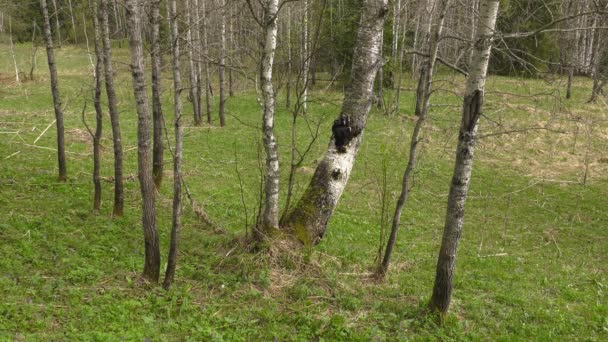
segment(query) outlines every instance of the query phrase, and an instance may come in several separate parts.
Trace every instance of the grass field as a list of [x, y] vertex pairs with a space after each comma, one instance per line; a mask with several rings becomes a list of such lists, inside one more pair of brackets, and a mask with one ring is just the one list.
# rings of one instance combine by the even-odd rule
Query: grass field
[[[423, 312], [430, 296], [442, 229], [460, 111], [458, 94], [464, 78], [442, 73], [437, 78], [431, 119], [425, 130], [421, 157], [387, 282], [377, 284], [369, 276], [382, 235], [380, 224], [384, 173], [391, 212], [397, 196], [413, 123], [413, 81], [405, 81], [400, 113], [389, 117], [374, 108], [351, 179], [320, 246], [295, 253], [272, 247], [271, 253], [247, 253], [238, 244], [256, 213], [259, 183], [258, 150], [261, 113], [253, 92], [243, 82], [227, 103], [228, 125], [220, 130], [216, 112], [212, 126], [192, 127], [191, 108], [186, 102], [184, 174], [193, 196], [228, 233], [220, 234], [199, 223], [188, 205], [185, 209], [176, 284], [167, 292], [156, 286], [141, 286], [137, 280], [143, 266], [143, 239], [140, 221], [140, 196], [136, 175], [136, 121], [125, 49], [115, 50], [119, 104], [125, 152], [125, 216], [112, 219], [112, 157], [110, 124], [106, 116], [103, 141], [103, 207], [101, 215], [92, 214], [92, 144], [80, 117], [85, 98], [89, 98], [86, 117], [90, 125], [94, 124], [90, 69], [84, 48], [64, 47], [57, 52], [61, 91], [66, 107], [66, 130], [69, 182], [56, 182], [55, 125], [40, 135], [54, 120], [44, 50], [39, 51], [35, 80], [15, 85], [8, 46], [2, 45], [0, 63], [0, 340], [140, 341], [148, 337], [153, 341], [318, 340], [475, 340], [600, 341], [608, 339], [608, 106], [586, 104], [592, 82], [576, 78], [572, 100], [563, 100], [564, 80], [530, 80], [491, 76], [487, 86], [487, 98], [459, 253], [451, 313], [441, 322]], [[297, 173], [297, 193], [301, 192], [325, 149], [332, 121], [339, 111], [341, 93], [323, 90], [322, 83], [312, 93], [309, 114], [311, 122], [321, 122], [321, 136]], [[156, 201], [163, 257], [167, 252], [171, 210], [171, 165], [167, 163], [165, 180]], [[278, 102], [277, 127], [284, 186], [288, 180], [290, 120], [281, 92]], [[163, 103], [167, 121], [172, 120], [170, 73], [166, 67]], [[29, 71], [30, 46], [18, 45], [19, 68]], [[310, 135], [300, 120], [299, 143], [305, 147]]]

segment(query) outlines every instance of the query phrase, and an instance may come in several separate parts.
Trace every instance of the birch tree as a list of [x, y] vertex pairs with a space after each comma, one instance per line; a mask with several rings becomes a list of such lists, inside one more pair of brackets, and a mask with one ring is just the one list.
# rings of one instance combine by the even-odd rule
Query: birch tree
[[220, 47], [218, 65], [219, 63], [219, 110], [220, 126], [223, 127], [225, 126], [225, 113], [226, 91], [225, 67], [226, 47], [226, 0], [220, 0], [221, 6], [220, 36]]
[[437, 0], [437, 8], [438, 14], [435, 21], [430, 35], [429, 46], [427, 53], [428, 57], [420, 75], [421, 79], [422, 88], [417, 94], [423, 98], [420, 99], [421, 107], [417, 113], [418, 118], [411, 137], [408, 162], [403, 175], [402, 182], [401, 192], [397, 202], [393, 217], [391, 231], [382, 260], [375, 274], [380, 278], [384, 277], [388, 269], [392, 252], [395, 242], [400, 223], [402, 211], [409, 195], [411, 184], [411, 176], [416, 165], [418, 148], [421, 139], [420, 136], [430, 108], [430, 100], [432, 89], [433, 75], [438, 54], [440, 41], [444, 24], [446, 13], [448, 9], [449, 0]]
[[161, 100], [161, 63], [160, 20], [160, 4], [161, 0], [153, 0], [151, 3], [151, 24], [152, 28], [151, 51], [152, 87], [152, 100], [153, 122], [153, 170], [154, 182], [157, 188], [161, 186], [163, 175], [163, 141], [162, 128], [163, 116]]
[[442, 242], [438, 259], [432, 297], [429, 305], [431, 309], [446, 313], [450, 305], [457, 249], [463, 227], [465, 203], [470, 182], [473, 163], [473, 157], [479, 120], [482, 113], [482, 107], [484, 96], [484, 89], [491, 52], [492, 42], [500, 0], [483, 0], [480, 5], [480, 16], [474, 45], [474, 49], [465, 88], [461, 124], [459, 132], [454, 169], [448, 197], [447, 210]]
[[182, 141], [181, 114], [182, 110], [181, 93], [182, 88], [181, 81], [179, 32], [178, 30], [176, 0], [170, 0], [169, 8], [171, 49], [172, 53], [173, 76], [174, 96], [174, 110], [175, 114], [174, 123], [175, 133], [174, 170], [173, 189], [174, 187], [172, 226], [169, 252], [166, 271], [163, 286], [166, 290], [170, 287], [174, 279], [177, 261], [178, 240], [179, 232], [181, 225], [181, 173]]
[[127, 28], [129, 35], [130, 65], [133, 82], [133, 89], [138, 119], [137, 131], [138, 143], [138, 176], [142, 198], [142, 222], [144, 235], [145, 257], [143, 276], [146, 280], [154, 283], [158, 282], [160, 267], [160, 256], [159, 239], [156, 227], [155, 194], [155, 189], [152, 171], [151, 124], [150, 126], [151, 116], [149, 110], [149, 102], [145, 84], [144, 67], [143, 47], [141, 35], [141, 7], [138, 0], [126, 0], [127, 16]]
[[109, 19], [109, 0], [101, 0], [101, 21], [103, 50], [104, 78], [111, 124], [113, 144], [114, 164], [114, 197], [113, 216], [122, 216], [124, 204], [123, 185], [123, 155], [120, 125], [116, 94], [114, 84], [114, 75], [112, 63], [112, 50], [110, 38]]
[[41, 0], [41, 7], [44, 20], [44, 34], [46, 46], [48, 67], [49, 65], [51, 91], [53, 100], [57, 134], [56, 132], [57, 141], [58, 163], [58, 177], [59, 181], [64, 182], [67, 180], [67, 171], [65, 151], [64, 132], [64, 121], [59, 89], [57, 72], [54, 53], [53, 40], [51, 31], [51, 27], [46, 0]]
[[95, 78], [94, 105], [96, 116], [96, 127], [93, 136], [93, 159], [94, 165], [93, 169], [94, 199], [93, 210], [98, 213], [101, 208], [101, 197], [102, 193], [100, 172], [101, 162], [101, 144], [103, 121], [103, 111], [101, 101], [101, 95], [103, 83], [103, 69], [104, 63], [103, 58], [99, 17], [97, 2], [96, 0], [92, 6], [93, 16], [94, 40], [94, 49], [96, 58], [94, 78]]
[[264, 45], [262, 53], [261, 78], [263, 97], [263, 142], [266, 154], [265, 198], [263, 219], [262, 217], [263, 232], [268, 232], [279, 228], [279, 180], [280, 176], [278, 150], [274, 133], [275, 97], [272, 79], [275, 52], [276, 48], [278, 27], [277, 23], [278, 11], [278, 0], [266, 0], [263, 4], [263, 16], [262, 21], [264, 33]]
[[317, 167], [311, 181], [300, 200], [287, 216], [284, 227], [294, 234], [305, 244], [317, 244], [323, 236], [329, 219], [332, 215], [349, 178], [360, 144], [372, 103], [374, 82], [375, 76], [380, 65], [380, 55], [382, 40], [383, 27], [388, 9], [387, 0], [364, 0], [353, 57], [353, 61], [350, 79], [345, 91], [340, 117], [334, 122], [331, 139], [325, 155]]

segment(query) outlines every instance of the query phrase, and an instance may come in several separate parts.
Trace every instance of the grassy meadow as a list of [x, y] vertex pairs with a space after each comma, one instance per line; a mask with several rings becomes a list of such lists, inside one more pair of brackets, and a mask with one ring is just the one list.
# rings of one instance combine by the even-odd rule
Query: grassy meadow
[[[92, 143], [80, 116], [86, 100], [85, 119], [91, 127], [94, 123], [91, 68], [85, 48], [66, 46], [56, 51], [65, 118], [69, 181], [57, 183], [54, 116], [44, 49], [38, 49], [35, 78], [16, 85], [8, 46], [0, 44], [0, 340], [150, 341], [310, 341], [473, 340], [537, 341], [608, 340], [608, 108], [605, 102], [587, 104], [592, 82], [587, 78], [576, 78], [571, 99], [566, 101], [564, 78], [528, 79], [493, 77], [489, 79], [463, 233], [457, 260], [452, 310], [442, 322], [424, 312], [432, 290], [459, 121], [463, 77], [442, 71], [436, 78], [432, 112], [425, 133], [413, 190], [405, 209], [391, 268], [386, 283], [369, 279], [380, 243], [389, 229], [381, 225], [383, 215], [392, 215], [412, 133], [415, 80], [404, 80], [399, 112], [387, 117], [381, 109], [373, 108], [352, 176], [321, 244], [311, 250], [291, 251], [276, 246], [264, 253], [245, 252], [240, 242], [256, 215], [258, 202], [261, 111], [251, 85], [238, 77], [235, 95], [227, 100], [227, 127], [220, 129], [215, 96], [213, 124], [194, 128], [190, 103], [185, 101], [184, 176], [193, 196], [226, 232], [217, 232], [198, 221], [186, 200], [176, 282], [168, 292], [157, 286], [140, 285], [138, 278], [143, 266], [140, 196], [136, 174], [136, 120], [126, 48], [114, 50], [116, 78], [125, 160], [125, 216], [111, 218], [113, 161], [109, 117], [105, 117], [102, 145], [103, 205], [101, 215], [92, 214]], [[296, 175], [296, 194], [302, 192], [328, 144], [331, 124], [340, 110], [341, 86], [328, 89], [321, 80], [312, 92], [308, 118], [312, 131], [318, 122], [320, 134]], [[172, 171], [169, 154], [166, 150], [165, 180], [157, 198], [158, 226], [165, 262], [171, 221]], [[289, 170], [291, 115], [285, 108], [283, 87], [278, 97], [276, 126], [281, 158], [283, 201]], [[169, 133], [173, 119], [170, 65], [165, 65], [163, 102]], [[17, 45], [19, 69], [30, 72], [30, 45]], [[304, 119], [298, 121], [298, 144], [304, 149], [312, 137]]]

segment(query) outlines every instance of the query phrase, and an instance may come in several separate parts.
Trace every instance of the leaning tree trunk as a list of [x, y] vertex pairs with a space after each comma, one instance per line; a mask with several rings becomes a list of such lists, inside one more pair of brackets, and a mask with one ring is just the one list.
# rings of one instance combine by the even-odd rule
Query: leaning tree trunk
[[221, 6], [220, 39], [219, 64], [219, 98], [219, 110], [220, 126], [223, 127], [225, 126], [225, 113], [226, 91], [225, 68], [226, 44], [226, 0], [221, 0]]
[[350, 81], [346, 88], [340, 118], [334, 122], [332, 129], [333, 133], [325, 156], [318, 166], [309, 185], [300, 200], [287, 217], [284, 225], [305, 244], [317, 244], [323, 236], [329, 219], [333, 213], [350, 175], [366, 124], [369, 111], [372, 104], [374, 81], [380, 62], [381, 39], [387, 10], [387, 0], [364, 0], [354, 53]]
[[153, 172], [155, 187], [160, 188], [163, 176], [163, 144], [162, 127], [163, 117], [161, 99], [161, 63], [160, 20], [160, 0], [155, 0], [151, 2], [151, 17], [152, 35], [151, 58], [152, 80], [152, 100], [153, 122]]
[[54, 55], [53, 40], [51, 32], [51, 27], [46, 0], [41, 0], [41, 5], [44, 22], [44, 35], [46, 43], [47, 57], [50, 74], [51, 89], [53, 100], [57, 131], [58, 170], [59, 171], [58, 178], [62, 182], [67, 180], [67, 172], [65, 152], [63, 115], [59, 90], [58, 85], [58, 78]]
[[94, 212], [99, 212], [101, 208], [101, 197], [102, 193], [100, 172], [101, 160], [101, 147], [100, 145], [102, 136], [103, 114], [101, 99], [101, 95], [103, 83], [102, 76], [102, 71], [104, 63], [101, 45], [101, 34], [99, 24], [97, 0], [92, 6], [93, 14], [94, 42], [94, 47], [96, 59], [95, 68], [95, 81], [94, 104], [96, 115], [96, 128], [93, 137], [93, 160], [94, 164], [93, 171], [94, 195], [93, 208]]
[[103, 46], [104, 77], [108, 102], [112, 132], [114, 159], [114, 199], [113, 216], [122, 216], [124, 204], [123, 185], [123, 156], [120, 125], [116, 94], [114, 86], [114, 77], [112, 62], [112, 52], [110, 36], [109, 21], [109, 0], [101, 0], [101, 24], [103, 39], [102, 38]]
[[484, 89], [488, 66], [491, 53], [492, 41], [500, 0], [484, 0], [480, 7], [477, 35], [475, 41], [472, 61], [469, 68], [470, 72], [467, 79], [464, 97], [462, 117], [458, 140], [454, 170], [449, 192], [446, 218], [441, 246], [437, 263], [436, 274], [432, 297], [429, 305], [431, 309], [446, 313], [449, 308], [453, 284], [453, 278], [457, 249], [463, 226], [465, 204], [470, 181], [473, 164], [473, 156], [479, 120], [482, 110], [482, 105], [484, 97]]
[[174, 84], [174, 105], [175, 117], [174, 121], [175, 129], [174, 173], [173, 213], [170, 246], [166, 272], [163, 287], [167, 290], [171, 285], [174, 278], [176, 269], [179, 231], [181, 226], [181, 168], [182, 146], [182, 130], [180, 122], [182, 109], [181, 94], [181, 89], [180, 52], [179, 36], [177, 18], [176, 0], [170, 0], [170, 33], [172, 49], [173, 78]]
[[280, 176], [278, 150], [275, 138], [274, 131], [275, 97], [272, 81], [272, 77], [274, 58], [277, 41], [277, 35], [278, 27], [277, 23], [278, 7], [278, 0], [265, 0], [263, 10], [264, 14], [263, 19], [265, 37], [264, 46], [262, 53], [261, 76], [261, 80], [263, 93], [264, 109], [262, 126], [263, 142], [266, 154], [265, 196], [264, 211], [262, 219], [262, 231], [256, 230], [257, 239], [262, 238], [262, 234], [268, 233], [279, 228], [279, 180]]
[[418, 145], [420, 141], [420, 134], [425, 123], [430, 106], [430, 98], [432, 90], [433, 75], [439, 48], [440, 41], [449, 0], [438, 0], [438, 6], [436, 10], [439, 14], [430, 36], [428, 53], [428, 57], [421, 76], [422, 89], [418, 92], [418, 96], [422, 97], [421, 101], [422, 105], [420, 109], [419, 117], [412, 134], [409, 153], [409, 159], [402, 180], [402, 186], [393, 217], [391, 231], [382, 260], [376, 272], [377, 278], [383, 278], [388, 270], [390, 260], [400, 223], [402, 211], [409, 194], [410, 186], [410, 178], [417, 162]]
[[137, 134], [138, 138], [138, 177], [140, 184], [143, 208], [142, 219], [145, 247], [145, 262], [143, 274], [144, 278], [154, 283], [158, 282], [160, 266], [160, 256], [159, 239], [156, 228], [155, 199], [155, 189], [152, 171], [151, 124], [150, 126], [151, 116], [149, 110], [149, 102], [145, 84], [144, 67], [143, 46], [141, 36], [141, 8], [138, 0], [126, 0], [127, 16], [127, 28], [129, 33], [130, 63], [133, 85], [134, 97], [136, 101], [136, 107], [138, 118]]

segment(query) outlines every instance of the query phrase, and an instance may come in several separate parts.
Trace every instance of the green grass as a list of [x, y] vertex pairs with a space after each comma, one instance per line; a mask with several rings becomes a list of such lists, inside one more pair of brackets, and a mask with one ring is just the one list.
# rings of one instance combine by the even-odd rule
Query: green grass
[[[103, 182], [103, 209], [101, 215], [92, 215], [91, 150], [80, 116], [85, 97], [89, 97], [87, 112], [89, 124], [93, 123], [88, 59], [82, 48], [65, 47], [57, 52], [61, 91], [65, 102], [69, 182], [57, 183], [55, 151], [29, 146], [54, 119], [44, 52], [39, 50], [36, 79], [16, 86], [11, 80], [12, 62], [5, 47], [0, 63], [0, 269], [0, 340], [162, 340], [337, 340], [605, 340], [608, 336], [608, 233], [608, 185], [606, 105], [585, 105], [590, 89], [589, 79], [576, 79], [573, 100], [558, 100], [555, 82], [492, 77], [487, 86], [486, 110], [480, 134], [537, 127], [533, 130], [480, 139], [457, 264], [451, 313], [442, 323], [424, 313], [433, 282], [435, 262], [441, 236], [459, 117], [459, 98], [450, 93], [462, 89], [462, 77], [439, 74], [431, 119], [426, 129], [412, 195], [406, 207], [388, 280], [379, 284], [368, 279], [380, 238], [381, 164], [386, 164], [391, 211], [405, 164], [411, 128], [412, 81], [406, 82], [399, 115], [388, 117], [374, 110], [350, 181], [321, 244], [310, 251], [253, 254], [242, 250], [237, 242], [245, 232], [244, 196], [250, 224], [256, 209], [259, 188], [258, 151], [260, 109], [252, 92], [240, 92], [228, 100], [228, 127], [217, 128], [217, 116], [212, 127], [192, 127], [191, 108], [186, 102], [184, 174], [194, 196], [229, 233], [218, 235], [199, 223], [186, 205], [176, 283], [170, 291], [139, 285], [137, 280], [143, 266], [143, 245], [137, 177], [126, 180], [125, 217], [111, 219], [112, 182]], [[127, 49], [115, 50], [126, 175], [136, 175], [136, 121], [127, 66]], [[325, 150], [332, 120], [339, 111], [340, 93], [313, 91], [309, 117], [322, 123], [320, 136], [297, 175], [297, 193], [304, 189], [317, 160]], [[168, 171], [158, 198], [158, 223], [164, 256], [167, 252], [171, 207], [171, 175]], [[282, 185], [286, 185], [291, 121], [281, 94], [278, 101], [277, 130], [283, 172]], [[112, 177], [111, 125], [104, 120], [103, 177]], [[35, 146], [54, 148], [54, 125], [38, 141]], [[20, 68], [29, 69], [29, 46], [19, 44]], [[172, 120], [171, 93], [166, 90], [163, 99], [167, 120]], [[300, 120], [299, 141], [305, 147], [309, 134]], [[170, 73], [165, 74], [165, 89], [170, 88]], [[581, 184], [586, 167], [587, 184]]]

